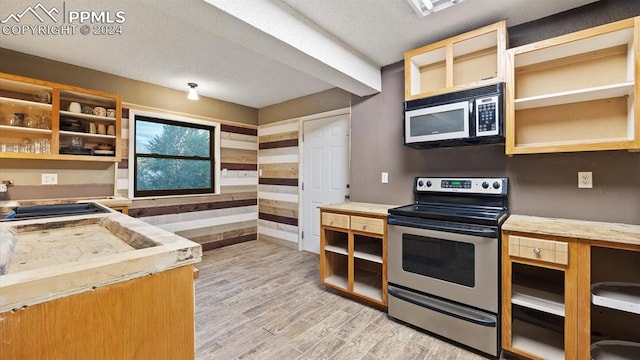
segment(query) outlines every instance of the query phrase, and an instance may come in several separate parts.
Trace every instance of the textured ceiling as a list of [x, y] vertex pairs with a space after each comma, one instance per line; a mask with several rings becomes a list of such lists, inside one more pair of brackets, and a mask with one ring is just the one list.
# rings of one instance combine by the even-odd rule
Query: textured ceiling
[[[58, 6], [62, 12], [72, 10], [126, 12], [122, 35], [76, 35], [68, 36], [40, 35], [1, 35], [1, 47], [176, 89], [187, 90], [186, 82], [198, 82], [199, 94], [252, 107], [259, 108], [335, 87], [360, 95], [372, 94], [380, 90], [380, 67], [402, 60], [404, 51], [505, 19], [509, 27], [590, 3], [594, 0], [467, 0], [443, 11], [420, 19], [405, 0], [326, 0], [320, 1], [298, 0], [111, 0], [105, 3], [88, 0], [42, 1], [44, 7]], [[9, 14], [22, 12], [28, 4], [23, 0], [1, 0], [0, 17], [3, 21]]]

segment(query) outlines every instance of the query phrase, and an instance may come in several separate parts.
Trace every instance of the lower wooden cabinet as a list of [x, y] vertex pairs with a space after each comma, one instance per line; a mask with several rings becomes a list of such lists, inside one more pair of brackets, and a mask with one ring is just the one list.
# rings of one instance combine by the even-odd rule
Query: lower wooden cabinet
[[530, 358], [551, 359], [576, 359], [577, 306], [576, 299], [577, 293], [575, 285], [577, 281], [576, 240], [554, 237], [531, 236], [530, 234], [506, 233], [503, 237], [503, 262], [502, 345], [505, 350]]
[[540, 218], [514, 215], [503, 224], [502, 247], [502, 348], [521, 357], [532, 359], [640, 359], [640, 269], [640, 225], [595, 223], [584, 221]]
[[188, 265], [110, 285], [97, 287], [92, 290], [13, 310], [0, 314], [0, 359], [195, 359], [194, 304], [194, 266]]
[[386, 218], [388, 209], [394, 206], [360, 203], [347, 203], [321, 207], [320, 281], [323, 285], [382, 307], [387, 307], [387, 227]]

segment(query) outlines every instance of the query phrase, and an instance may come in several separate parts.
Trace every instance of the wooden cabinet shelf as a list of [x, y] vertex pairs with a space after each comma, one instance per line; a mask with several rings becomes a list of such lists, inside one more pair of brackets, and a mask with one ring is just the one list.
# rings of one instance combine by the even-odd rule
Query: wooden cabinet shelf
[[640, 314], [640, 283], [612, 282], [601, 282], [592, 285], [592, 302], [593, 304], [631, 313]]
[[502, 82], [504, 78], [504, 60], [507, 40], [506, 23], [502, 21], [482, 28], [422, 47], [405, 53], [405, 100], [410, 100]]
[[514, 332], [511, 342], [512, 348], [520, 349], [531, 354], [535, 354], [541, 358], [550, 360], [555, 359], [565, 359], [564, 345], [563, 340], [563, 334], [546, 328], [522, 321], [514, 320], [512, 325]]
[[563, 295], [546, 291], [541, 289], [512, 284], [512, 288], [511, 303], [517, 305], [564, 317], [565, 315], [565, 308]]
[[[0, 158], [94, 161], [101, 162], [118, 162], [121, 158], [120, 140], [121, 136], [121, 98], [117, 95], [8, 74], [0, 72]], [[80, 137], [84, 143], [82, 151], [69, 151], [72, 137]], [[113, 110], [113, 117], [95, 115], [88, 113], [97, 107]], [[82, 112], [73, 112], [67, 110], [72, 102], [79, 102]], [[92, 150], [99, 144], [110, 146], [111, 150], [105, 152]]]
[[387, 307], [386, 258], [386, 249], [387, 233], [386, 214], [371, 215], [346, 211], [341, 208], [337, 210], [328, 210], [321, 208], [320, 278], [322, 284], [363, 300], [383, 307]]
[[508, 50], [506, 64], [506, 154], [545, 153], [555, 152], [634, 149], [640, 149], [639, 95], [635, 85], [640, 76], [637, 72], [639, 45], [637, 39], [639, 17], [625, 20], [530, 44]]

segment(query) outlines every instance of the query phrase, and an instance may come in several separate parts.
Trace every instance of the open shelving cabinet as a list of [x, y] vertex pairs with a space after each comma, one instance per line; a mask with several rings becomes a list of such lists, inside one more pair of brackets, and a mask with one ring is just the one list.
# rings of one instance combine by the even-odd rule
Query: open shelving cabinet
[[405, 100], [407, 101], [454, 91], [458, 91], [497, 83], [504, 81], [504, 62], [507, 44], [507, 33], [505, 20], [497, 23], [428, 45], [405, 53]]
[[507, 50], [506, 73], [507, 89], [506, 93], [505, 150], [507, 155], [533, 153], [608, 150], [640, 150], [639, 95], [635, 85], [638, 81], [639, 29], [640, 17], [635, 17]]
[[502, 227], [502, 348], [506, 351], [528, 359], [574, 359], [583, 360], [620, 359], [640, 359], [640, 298], [640, 226], [635, 225], [511, 215]]
[[[118, 95], [4, 73], [0, 73], [0, 144], [0, 159], [36, 159], [117, 162], [121, 160], [121, 149], [119, 140], [121, 136], [121, 99]], [[89, 110], [98, 107], [114, 110], [115, 115], [111, 117], [88, 113], [67, 111], [71, 102], [77, 102]], [[72, 137], [81, 138], [85, 150], [77, 153], [67, 152]], [[104, 126], [104, 134], [89, 132], [91, 123]], [[24, 122], [20, 124], [15, 123], [16, 114], [30, 121], [38, 121], [34, 124]], [[110, 146], [112, 150], [100, 151], [91, 150], [99, 144]], [[34, 147], [29, 153], [22, 146], [26, 143]], [[36, 94], [48, 94], [48, 97], [40, 98]], [[75, 124], [73, 128], [65, 127], [70, 123]], [[106, 132], [111, 126], [112, 132]]]
[[573, 285], [577, 281], [576, 240], [573, 239], [514, 233], [503, 234], [503, 260], [502, 347], [509, 352], [531, 359], [573, 359], [576, 355], [576, 330], [577, 320], [576, 289]]
[[387, 307], [386, 270], [386, 225], [385, 216], [360, 216], [321, 210], [320, 274], [322, 283], [326, 286], [382, 307]]

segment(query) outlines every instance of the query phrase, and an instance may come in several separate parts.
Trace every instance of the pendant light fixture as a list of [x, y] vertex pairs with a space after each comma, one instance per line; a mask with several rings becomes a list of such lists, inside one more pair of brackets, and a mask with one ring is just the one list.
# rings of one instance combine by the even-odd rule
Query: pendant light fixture
[[188, 85], [190, 87], [187, 98], [190, 100], [198, 100], [199, 98], [199, 96], [196, 89], [198, 85], [197, 83], [189, 82]]

